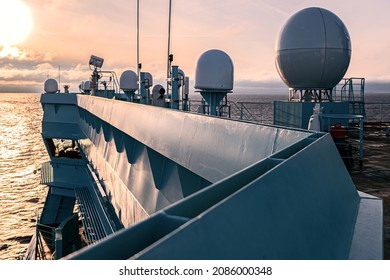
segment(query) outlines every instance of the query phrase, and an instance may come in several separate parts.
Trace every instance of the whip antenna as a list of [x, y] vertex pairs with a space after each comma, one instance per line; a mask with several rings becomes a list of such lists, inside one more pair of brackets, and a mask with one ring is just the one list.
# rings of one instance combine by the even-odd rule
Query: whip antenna
[[168, 55], [167, 72], [167, 78], [169, 78], [170, 74], [170, 69], [171, 63], [173, 59], [173, 55], [171, 53], [171, 38], [170, 40], [171, 32], [171, 18], [172, 4], [172, 0], [169, 0], [169, 9], [168, 26]]
[[137, 0], [137, 76], [139, 77], [141, 65], [139, 59], [139, 0]]

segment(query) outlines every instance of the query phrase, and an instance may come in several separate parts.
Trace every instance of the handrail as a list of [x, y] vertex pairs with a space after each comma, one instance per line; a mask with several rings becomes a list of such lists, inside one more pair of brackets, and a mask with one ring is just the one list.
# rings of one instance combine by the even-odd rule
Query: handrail
[[[106, 70], [101, 70], [97, 72], [100, 74], [109, 74], [110, 80], [109, 87], [106, 88], [109, 89], [114, 90], [114, 92], [118, 93], [120, 89], [119, 84], [119, 82], [116, 73], [114, 71]], [[103, 77], [104, 76], [100, 77], [103, 78]]]
[[269, 123], [273, 121], [274, 120], [269, 120], [264, 116], [266, 115], [264, 112], [265, 107], [269, 107], [271, 111], [274, 103], [270, 102], [237, 102], [240, 106], [240, 119], [264, 123]]
[[229, 103], [231, 107], [233, 110], [233, 118], [240, 119], [240, 120], [255, 121], [256, 119], [246, 107], [244, 103], [243, 102], [239, 102], [229, 101]]
[[335, 86], [334, 91], [335, 95], [334, 100], [353, 102], [364, 102], [364, 94], [365, 82], [365, 78], [357, 78], [353, 77], [351, 78], [345, 78], [341, 80], [345, 83], [341, 83], [341, 89], [339, 90], [340, 94], [339, 98], [337, 98], [337, 89]]
[[[350, 114], [360, 114], [365, 116], [365, 121], [371, 121], [390, 122], [390, 103], [364, 102], [364, 94], [365, 78], [345, 78], [340, 89], [334, 88], [333, 91], [334, 94], [333, 101], [342, 101], [350, 103]], [[228, 112], [220, 110], [221, 116], [240, 120], [271, 124], [273, 123], [272, 115], [273, 113], [273, 102], [236, 102], [229, 99], [224, 107], [228, 107]], [[195, 113], [208, 114], [209, 110], [209, 106], [203, 99], [190, 99], [188, 102], [189, 111]], [[113, 74], [113, 82], [119, 87], [116, 74], [112, 71], [106, 71]], [[359, 89], [355, 89], [357, 85]]]
[[[54, 247], [55, 233], [55, 227], [50, 226], [38, 223], [36, 225], [36, 241], [35, 246], [36, 244], [35, 253], [35, 259], [46, 259], [46, 256], [42, 239], [44, 234], [47, 241], [51, 242], [53, 247]], [[55, 253], [54, 251], [53, 254]]]
[[[248, 121], [255, 121], [257, 122], [270, 123], [274, 121], [271, 118], [267, 119], [267, 116], [264, 112], [267, 107], [272, 110], [273, 102], [236, 102], [242, 106], [243, 113], [241, 115], [232, 113], [232, 118]], [[365, 115], [365, 122], [390, 122], [390, 102], [381, 103], [375, 102], [364, 102], [364, 114], [361, 115]]]

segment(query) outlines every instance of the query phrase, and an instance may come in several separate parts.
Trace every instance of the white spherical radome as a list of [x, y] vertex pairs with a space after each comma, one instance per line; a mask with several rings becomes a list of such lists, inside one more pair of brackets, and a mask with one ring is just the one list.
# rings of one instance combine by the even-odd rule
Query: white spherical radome
[[217, 90], [228, 91], [233, 89], [234, 75], [234, 68], [233, 63], [230, 57], [224, 52], [216, 49], [212, 49], [205, 52], [200, 56], [198, 60], [196, 65], [195, 82], [195, 88], [202, 90]]
[[276, 45], [275, 56], [275, 63], [280, 76], [287, 86], [296, 89], [330, 89], [337, 85], [344, 76], [348, 68], [351, 57], [351, 40], [347, 29], [343, 22], [333, 13], [325, 9], [316, 7], [310, 7], [302, 10], [291, 16], [282, 29]]
[[119, 84], [120, 82], [120, 88], [125, 91], [134, 91], [138, 89], [138, 78], [137, 74], [133, 71], [129, 70], [126, 70], [121, 74]]
[[44, 84], [44, 91], [47, 93], [54, 93], [58, 92], [58, 84], [56, 80], [51, 78], [50, 78], [46, 80]]

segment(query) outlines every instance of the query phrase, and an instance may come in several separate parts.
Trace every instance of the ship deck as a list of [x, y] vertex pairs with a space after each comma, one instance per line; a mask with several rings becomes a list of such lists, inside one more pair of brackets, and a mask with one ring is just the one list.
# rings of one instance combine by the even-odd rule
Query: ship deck
[[[112, 204], [118, 206], [122, 220], [132, 226], [90, 248], [68, 256], [72, 259], [95, 259], [111, 257], [115, 259], [162, 259], [191, 258], [202, 259], [226, 257], [226, 245], [234, 252], [229, 258], [309, 259], [375, 259], [388, 258], [387, 243], [385, 254], [382, 244], [388, 241], [388, 220], [382, 216], [388, 212], [387, 194], [375, 192], [372, 176], [382, 174], [381, 190], [387, 190], [388, 185], [387, 166], [381, 166], [384, 156], [373, 154], [375, 146], [380, 153], [385, 152], [384, 144], [388, 144], [387, 123], [380, 127], [366, 124], [363, 160], [350, 167], [351, 178], [343, 164], [332, 141], [332, 135], [239, 122], [232, 123], [226, 120], [195, 115], [186, 115], [173, 111], [85, 96], [55, 95], [44, 94], [41, 101], [45, 111], [42, 127], [44, 139], [61, 139], [71, 134], [73, 139], [85, 139], [79, 145], [86, 154], [81, 163], [90, 161], [99, 172], [99, 177], [105, 178], [106, 193], [114, 193]], [[184, 192], [183, 186], [194, 180], [194, 174], [212, 184], [182, 199], [174, 193], [177, 204], [167, 200], [168, 187], [176, 186]], [[237, 231], [230, 231], [231, 226], [219, 218], [227, 215], [236, 228], [246, 229], [247, 247], [237, 240]], [[230, 140], [217, 145], [213, 142], [205, 143], [203, 135], [215, 135], [217, 127], [217, 137]], [[120, 112], [130, 111], [145, 122], [121, 122], [125, 118]], [[221, 155], [226, 155], [223, 151], [234, 145], [246, 149], [237, 149], [236, 153], [223, 158], [224, 165], [220, 166]], [[185, 134], [182, 127], [192, 127], [196, 133], [202, 123], [202, 133]], [[151, 213], [149, 219], [137, 220], [134, 214]], [[156, 176], [171, 170], [178, 170], [167, 177]], [[122, 165], [113, 160], [112, 154], [119, 154]], [[302, 172], [302, 170], [322, 170], [324, 177], [315, 172]], [[123, 239], [135, 241], [123, 246]], [[61, 120], [73, 116], [65, 125]], [[156, 140], [149, 135], [164, 135]], [[258, 212], [262, 218], [260, 224], [258, 215], [247, 215]], [[198, 238], [199, 231], [208, 238]], [[290, 241], [297, 237], [302, 244]], [[144, 211], [135, 212], [132, 205]], [[153, 122], [155, 118], [168, 121]], [[187, 152], [190, 147], [192, 152], [188, 158]], [[364, 194], [375, 195], [375, 200]], [[262, 146], [261, 152], [257, 148], [260, 142]], [[295, 203], [303, 198], [305, 203]], [[356, 135], [350, 134], [351, 139], [355, 139]], [[224, 231], [224, 240], [219, 238]], [[224, 168], [216, 170], [216, 165]], [[259, 153], [258, 158], [251, 158]], [[317, 227], [310, 227], [314, 222]], [[205, 165], [204, 158], [209, 159]]]
[[390, 122], [385, 123], [366, 123], [364, 127], [364, 133], [363, 162], [361, 167], [359, 164], [354, 164], [350, 170], [351, 176], [358, 190], [381, 198], [383, 199], [384, 227], [384, 259], [389, 260], [390, 258], [390, 136], [387, 131], [390, 126]]

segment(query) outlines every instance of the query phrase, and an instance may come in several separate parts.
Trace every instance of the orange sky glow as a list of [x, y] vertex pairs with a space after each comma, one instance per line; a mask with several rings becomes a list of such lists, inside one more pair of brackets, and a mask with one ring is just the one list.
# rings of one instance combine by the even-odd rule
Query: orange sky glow
[[[390, 27], [390, 0], [371, 0], [368, 8], [366, 2], [349, 0], [345, 1], [330, 0], [324, 1], [244, 0], [173, 0], [171, 38], [174, 57], [174, 65], [178, 65], [193, 81], [196, 61], [204, 51], [215, 48], [225, 51], [232, 58], [235, 68], [235, 91], [246, 92], [263, 92], [275, 87], [288, 91], [287, 87], [282, 83], [275, 67], [274, 58], [274, 47], [281, 27], [292, 14], [306, 7], [316, 6], [328, 9], [340, 17], [347, 27], [351, 37], [352, 47], [352, 58], [346, 77], [366, 77], [366, 83], [390, 83], [390, 62], [386, 54], [390, 47], [390, 40], [387, 35]], [[89, 79], [90, 73], [87, 61], [92, 53], [105, 59], [103, 69], [116, 71], [118, 77], [125, 69], [136, 70], [136, 0], [82, 0], [19, 0], [29, 9], [31, 21], [28, 33], [21, 42], [6, 43], [1, 38], [9, 30], [16, 34], [21, 31], [9, 23], [7, 29], [0, 30], [0, 92], [42, 92], [44, 81], [48, 78], [57, 78], [61, 72], [61, 83], [70, 85], [70, 90], [77, 93], [79, 82]], [[156, 84], [164, 82], [166, 71], [168, 17], [168, 0], [140, 0], [140, 60], [143, 70], [152, 73]], [[21, 21], [20, 13], [10, 18], [17, 18]], [[17, 13], [9, 10], [1, 13]], [[17, 0], [7, 0], [2, 2], [12, 2]]]

